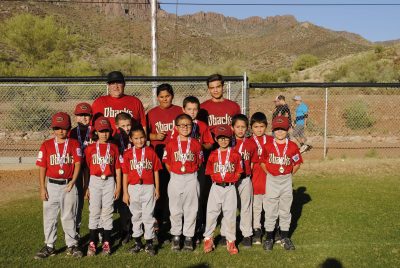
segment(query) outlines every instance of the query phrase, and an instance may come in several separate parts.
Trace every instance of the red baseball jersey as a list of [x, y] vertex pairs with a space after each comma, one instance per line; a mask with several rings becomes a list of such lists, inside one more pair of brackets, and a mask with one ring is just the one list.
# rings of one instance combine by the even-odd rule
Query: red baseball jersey
[[[203, 155], [202, 148], [199, 142], [195, 139], [191, 139], [189, 152], [186, 154], [187, 149], [188, 141], [181, 141], [181, 146], [182, 154], [179, 153], [178, 140], [171, 140], [166, 146], [164, 152], [163, 158], [163, 162], [170, 166], [170, 171], [176, 174], [188, 174], [196, 172], [203, 161]], [[182, 163], [182, 159], [186, 156], [187, 161], [183, 164], [186, 170], [183, 172], [181, 171]]]
[[122, 112], [125, 112], [129, 114], [138, 122], [143, 126], [146, 126], [146, 119], [143, 104], [139, 99], [134, 96], [123, 95], [123, 96], [119, 98], [115, 98], [108, 95], [106, 96], [102, 96], [98, 98], [94, 101], [92, 105], [93, 115], [101, 114], [110, 120], [110, 121], [114, 134], [116, 130], [115, 121], [115, 116]]
[[[253, 190], [253, 194], [256, 195], [261, 194], [265, 194], [266, 192], [266, 174], [262, 168], [261, 167], [259, 161], [260, 161], [263, 154], [263, 149], [265, 144], [271, 143], [271, 145], [274, 138], [273, 137], [268, 135], [264, 135], [259, 137], [253, 135], [249, 138], [249, 142], [253, 143], [253, 144], [257, 149], [256, 153], [257, 155], [258, 161], [253, 164], [252, 176]], [[259, 148], [257, 144], [254, 139], [254, 136], [258, 140], [261, 147]]]
[[[79, 144], [76, 140], [68, 139], [68, 145], [66, 151], [64, 163], [62, 169], [58, 159], [54, 142], [55, 138], [47, 140], [41, 145], [38, 155], [36, 163], [37, 166], [46, 168], [46, 176], [56, 179], [70, 179], [72, 178], [76, 162], [81, 162], [82, 152]], [[62, 157], [64, 150], [65, 142], [61, 143], [57, 143], [58, 145], [60, 157]], [[64, 172], [64, 174], [60, 175], [59, 172], [61, 168]]]
[[208, 118], [208, 125], [211, 133], [215, 127], [222, 125], [231, 125], [232, 119], [233, 116], [241, 113], [240, 106], [235, 102], [225, 98], [222, 102], [215, 102], [210, 99], [206, 101], [201, 104], [201, 109], [207, 110]]
[[[276, 176], [288, 174], [292, 173], [293, 167], [302, 163], [304, 163], [298, 147], [295, 143], [289, 140], [287, 150], [285, 155], [283, 155], [286, 143], [282, 144], [276, 144], [279, 151], [279, 155], [278, 153], [273, 143], [273, 142], [265, 144], [264, 147], [262, 159], [261, 161], [266, 165], [267, 170], [271, 175]], [[282, 166], [284, 168], [284, 172], [282, 174], [279, 170], [282, 164], [279, 163], [283, 163]]]
[[148, 132], [154, 134], [162, 132], [168, 133], [163, 141], [153, 140], [150, 142], [154, 149], [155, 147], [160, 144], [166, 145], [170, 139], [172, 131], [174, 127], [174, 121], [177, 116], [183, 113], [181, 107], [174, 105], [166, 109], [163, 109], [158, 106], [150, 110], [147, 114], [147, 120], [148, 124], [147, 128]]
[[[86, 157], [86, 162], [88, 167], [90, 171], [90, 175], [99, 176], [103, 174], [107, 176], [115, 176], [115, 170], [121, 168], [120, 157], [119, 153], [118, 148], [115, 144], [107, 143], [103, 144], [99, 144], [99, 158], [97, 155], [96, 142], [88, 146], [85, 151]], [[104, 172], [102, 172], [101, 168], [100, 163], [104, 161], [106, 154], [108, 144], [110, 144], [109, 156], [107, 160]]]
[[[213, 138], [210, 131], [208, 127], [204, 122], [197, 120], [193, 120], [193, 125], [191, 135], [191, 137], [196, 139], [198, 140], [200, 144], [213, 144], [214, 142]], [[171, 134], [171, 140], [176, 140], [179, 134], [177, 129], [175, 126]]]
[[[134, 147], [126, 150], [123, 157], [123, 161], [122, 170], [124, 174], [128, 174], [128, 180], [129, 184], [138, 184], [140, 178], [143, 180], [143, 184], [154, 184], [154, 172], [163, 169], [161, 162], [155, 152], [151, 147], [146, 146], [143, 160], [141, 159], [142, 155], [142, 149], [138, 149]], [[138, 166], [136, 165], [141, 162], [144, 161], [143, 169], [141, 177], [137, 170]], [[133, 150], [135, 150], [137, 161], [138, 163], [135, 165], [134, 157], [133, 154]]]
[[[206, 167], [205, 174], [211, 176], [212, 181], [219, 183], [226, 182], [228, 183], [233, 182], [237, 182], [240, 177], [239, 175], [243, 172], [242, 163], [241, 165], [242, 159], [239, 153], [235, 150], [231, 149], [229, 158], [229, 162], [227, 166], [227, 172], [224, 178], [221, 176], [219, 163], [218, 158], [218, 149], [213, 151], [212, 151], [208, 159]], [[225, 164], [227, 154], [227, 150], [225, 151], [221, 151], [221, 159], [222, 165]]]
[[259, 159], [257, 153], [257, 148], [256, 146], [249, 138], [241, 139], [236, 138], [236, 143], [234, 147], [233, 148], [241, 155], [242, 159], [244, 174], [247, 176], [251, 175], [251, 163], [255, 163], [259, 161]]

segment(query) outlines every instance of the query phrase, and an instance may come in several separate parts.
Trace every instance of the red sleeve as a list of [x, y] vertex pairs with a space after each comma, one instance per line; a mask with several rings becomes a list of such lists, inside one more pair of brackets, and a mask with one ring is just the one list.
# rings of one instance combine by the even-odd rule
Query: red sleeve
[[88, 166], [90, 170], [90, 167], [92, 159], [91, 151], [89, 146], [85, 148], [85, 157], [87, 168]]
[[170, 148], [171, 147], [170, 144], [172, 143], [169, 143], [165, 146], [162, 160], [163, 163], [170, 164], [171, 151]]
[[205, 129], [203, 140], [204, 144], [214, 144], [214, 140], [210, 131], [209, 127], [206, 124], [206, 131]]
[[125, 151], [123, 155], [123, 161], [122, 166], [121, 164], [123, 174], [128, 174], [129, 172], [129, 154], [131, 149], [130, 149], [126, 151]]
[[82, 151], [77, 141], [75, 140], [70, 140], [71, 143], [72, 141], [72, 152], [74, 163], [81, 162], [82, 160]]
[[236, 166], [235, 172], [236, 174], [240, 174], [243, 173], [242, 160], [240, 155], [238, 154], [240, 153], [235, 153], [235, 168]]
[[297, 145], [293, 143], [293, 153], [291, 159], [293, 163], [293, 167], [294, 166], [304, 163], [303, 162], [302, 156]]
[[236, 113], [233, 115], [240, 114], [241, 114], [241, 110], [240, 105], [235, 102], [236, 106]]
[[211, 154], [208, 159], [206, 166], [205, 174], [208, 175], [212, 175], [213, 173], [213, 164], [214, 160], [213, 158], [213, 154]]
[[[253, 163], [257, 163], [259, 162], [259, 158], [257, 154], [257, 148], [253, 146], [250, 143], [249, 148], [249, 150], [251, 155], [250, 162]], [[265, 151], [264, 149], [263, 151]]]
[[40, 148], [39, 152], [38, 153], [36, 164], [37, 166], [46, 168], [47, 166], [47, 151], [45, 145], [45, 143], [43, 143]]
[[152, 153], [152, 160], [154, 164], [153, 172], [154, 171], [158, 171], [162, 169], [163, 168], [160, 160], [154, 151], [154, 150], [151, 149]]
[[139, 99], [139, 109], [138, 114], [139, 112], [140, 119], [136, 120], [141, 123], [142, 126], [147, 126], [146, 117], [144, 108], [143, 104]]
[[[115, 169], [121, 169], [121, 162], [118, 148], [117, 147], [114, 143], [113, 145], [113, 149], [115, 157]], [[123, 163], [123, 158], [122, 161]]]

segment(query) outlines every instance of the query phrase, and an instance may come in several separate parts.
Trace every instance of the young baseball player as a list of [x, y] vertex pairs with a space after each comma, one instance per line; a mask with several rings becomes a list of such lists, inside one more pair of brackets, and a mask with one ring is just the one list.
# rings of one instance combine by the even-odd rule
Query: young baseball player
[[41, 145], [36, 164], [39, 168], [40, 196], [43, 203], [43, 223], [45, 239], [45, 246], [35, 255], [35, 259], [42, 259], [51, 256], [55, 254], [55, 244], [57, 236], [57, 224], [59, 211], [61, 214], [62, 227], [65, 235], [65, 241], [68, 248], [67, 255], [71, 255], [75, 257], [82, 257], [82, 253], [78, 247], [78, 243], [76, 229], [76, 212], [78, 199], [77, 190], [75, 184], [79, 173], [82, 154], [80, 146], [78, 142], [72, 139], [68, 139], [67, 134], [71, 127], [71, 121], [69, 115], [60, 111], [52, 116], [51, 126], [54, 132], [54, 138], [47, 140]]
[[288, 118], [284, 116], [276, 116], [272, 122], [272, 129], [275, 137], [273, 142], [265, 144], [261, 162], [261, 166], [267, 174], [266, 191], [265, 216], [265, 221], [266, 239], [263, 246], [266, 251], [272, 250], [274, 242], [273, 237], [275, 225], [279, 216], [279, 224], [281, 232], [281, 243], [285, 250], [295, 250], [294, 245], [289, 237], [289, 229], [291, 221], [291, 215], [290, 211], [293, 198], [292, 179], [292, 175], [298, 171], [303, 161], [298, 146], [287, 138], [287, 135], [290, 125]]
[[[266, 174], [258, 162], [254, 162], [253, 165], [252, 175], [253, 193], [253, 226], [254, 230], [253, 243], [256, 244], [261, 244], [262, 233], [261, 224], [261, 215], [263, 207], [265, 211], [266, 185]], [[263, 150], [263, 146], [268, 143], [272, 143], [273, 137], [266, 135], [266, 132], [268, 123], [265, 114], [260, 112], [255, 112], [252, 116], [250, 120], [250, 124], [253, 135], [250, 139], [257, 149], [257, 155], [259, 160], [262, 156]]]
[[78, 204], [76, 222], [76, 229], [78, 237], [80, 237], [80, 229], [82, 216], [82, 212], [84, 203], [84, 182], [89, 175], [89, 171], [86, 164], [85, 157], [85, 150], [89, 143], [91, 138], [91, 128], [90, 124], [92, 116], [92, 109], [90, 104], [84, 102], [76, 105], [74, 113], [77, 126], [70, 131], [69, 137], [78, 141], [81, 149], [82, 155], [81, 167], [80, 172], [75, 185], [76, 185], [78, 193]]
[[146, 146], [146, 135], [142, 126], [135, 126], [130, 133], [130, 138], [134, 146], [124, 153], [123, 170], [123, 200], [130, 208], [132, 215], [132, 226], [133, 236], [135, 240], [135, 244], [130, 250], [131, 253], [137, 253], [144, 249], [141, 238], [143, 234], [142, 223], [144, 227], [144, 237], [146, 241], [145, 251], [149, 253], [151, 256], [155, 255], [155, 250], [153, 244], [153, 238], [155, 237], [154, 224], [155, 220], [153, 216], [155, 204], [160, 195], [159, 188], [159, 175], [158, 171], [162, 169], [162, 165], [157, 155], [151, 147]]
[[203, 160], [203, 155], [200, 143], [195, 139], [191, 138], [191, 133], [193, 124], [192, 119], [188, 114], [181, 114], [175, 118], [175, 124], [178, 128], [179, 135], [176, 140], [172, 140], [166, 145], [163, 160], [171, 177], [168, 186], [168, 191], [171, 227], [170, 233], [173, 236], [171, 248], [174, 251], [180, 251], [180, 237], [182, 233], [185, 237], [183, 250], [193, 251], [193, 237], [195, 232], [196, 218], [198, 209], [199, 187], [199, 183], [197, 179], [197, 172]]
[[226, 236], [226, 244], [228, 252], [232, 255], [239, 253], [235, 244], [236, 236], [236, 221], [237, 199], [236, 183], [239, 179], [243, 171], [241, 162], [242, 162], [240, 154], [230, 147], [231, 138], [233, 133], [231, 127], [227, 125], [223, 125], [215, 128], [215, 137], [218, 144], [219, 148], [211, 152], [206, 167], [206, 174], [211, 176], [213, 183], [211, 187], [208, 199], [207, 208], [206, 230], [204, 234], [204, 253], [211, 252], [214, 248], [213, 235], [219, 215], [223, 212], [223, 217], [221, 223], [221, 228]]
[[[138, 123], [129, 113], [121, 112], [115, 118], [115, 122], [117, 130], [116, 133], [112, 138], [112, 143], [117, 144], [120, 154], [122, 157], [125, 151], [132, 147], [129, 136], [130, 131], [133, 125], [139, 125]], [[120, 228], [119, 232], [121, 237], [120, 243], [123, 245], [127, 244], [130, 240], [132, 234], [131, 232], [132, 228], [131, 223], [131, 219], [132, 215], [129, 208], [123, 201], [122, 194], [118, 200], [116, 199], [114, 204], [120, 215]]]
[[251, 238], [253, 234], [252, 222], [253, 190], [251, 179], [250, 180], [252, 163], [258, 162], [257, 148], [254, 142], [245, 136], [248, 129], [249, 121], [247, 117], [241, 113], [232, 117], [232, 127], [235, 137], [233, 141], [234, 146], [232, 147], [242, 156], [242, 164], [244, 171], [237, 184], [238, 193], [240, 198], [240, 229], [243, 236], [242, 245], [245, 247], [251, 247], [252, 243]]
[[[102, 255], [109, 255], [111, 252], [110, 243], [113, 224], [113, 208], [114, 200], [118, 199], [120, 194], [121, 182], [121, 170], [118, 149], [116, 145], [110, 143], [110, 137], [112, 132], [112, 128], [109, 120], [104, 117], [99, 117], [95, 122], [94, 128], [98, 139], [95, 143], [89, 145], [86, 150], [86, 160], [90, 173], [90, 179], [86, 184], [88, 187], [86, 191], [86, 196], [89, 200], [89, 225], [90, 235], [87, 256], [94, 256], [96, 253], [96, 245], [98, 234], [98, 228], [102, 227], [104, 229], [102, 245]], [[101, 219], [101, 226], [99, 225]]]

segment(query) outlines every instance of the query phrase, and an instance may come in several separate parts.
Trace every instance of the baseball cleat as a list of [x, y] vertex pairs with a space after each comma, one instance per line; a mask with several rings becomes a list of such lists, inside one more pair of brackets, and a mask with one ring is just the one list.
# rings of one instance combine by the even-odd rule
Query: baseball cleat
[[128, 242], [129, 244], [129, 242], [131, 238], [131, 236], [129, 232], [128, 231], [125, 235], [124, 233], [122, 240], [121, 238], [121, 243], [122, 245], [126, 245]]
[[282, 237], [281, 239], [281, 237], [280, 230], [278, 229], [275, 230], [274, 243], [280, 244], [281, 242]]
[[205, 238], [204, 241], [204, 252], [207, 253], [211, 252], [215, 247], [214, 243], [212, 238]]
[[180, 249], [180, 236], [174, 236], [172, 240], [172, 244], [171, 247], [172, 251], [179, 251]]
[[264, 241], [263, 248], [264, 250], [268, 251], [272, 251], [274, 242], [273, 239], [267, 239]]
[[81, 258], [83, 255], [82, 251], [77, 247], [79, 246], [74, 246], [76, 245], [69, 247], [67, 249], [67, 255], [70, 256], [77, 258]]
[[238, 254], [238, 250], [235, 244], [235, 241], [227, 241], [226, 245], [227, 247], [228, 252], [232, 255]]
[[283, 246], [285, 250], [295, 250], [295, 247], [293, 243], [290, 238], [286, 237], [287, 238], [283, 238], [281, 241], [282, 248]]
[[129, 249], [129, 252], [132, 254], [136, 254], [140, 252], [143, 248], [143, 244], [141, 243], [136, 242], [134, 246], [133, 247]]
[[244, 237], [241, 244], [244, 246], [242, 247], [249, 248], [252, 246], [252, 242], [251, 237]]
[[261, 245], [262, 239], [262, 233], [261, 229], [257, 228], [258, 229], [255, 229], [253, 237], [253, 244], [260, 245]]
[[146, 243], [145, 249], [145, 253], [146, 252], [151, 256], [155, 256], [156, 254], [156, 252], [154, 248], [153, 243]]
[[186, 237], [184, 243], [184, 245], [183, 250], [188, 251], [192, 251], [194, 250], [193, 245], [193, 241], [191, 237]]
[[46, 244], [34, 257], [34, 259], [42, 259], [46, 258], [50, 256], [54, 256], [55, 254], [55, 249], [47, 246]]
[[95, 256], [96, 252], [96, 246], [94, 242], [92, 240], [89, 244], [87, 252], [87, 256]]
[[108, 241], [106, 241], [103, 243], [102, 250], [102, 255], [106, 255], [106, 256], [111, 254], [111, 250], [110, 245]]

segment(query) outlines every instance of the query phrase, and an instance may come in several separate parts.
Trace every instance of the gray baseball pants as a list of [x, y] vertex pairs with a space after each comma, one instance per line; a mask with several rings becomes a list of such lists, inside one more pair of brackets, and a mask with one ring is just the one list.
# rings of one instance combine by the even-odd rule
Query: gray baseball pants
[[267, 196], [268, 195], [264, 194], [253, 195], [253, 228], [256, 229], [261, 229], [261, 216], [263, 208], [266, 209], [267, 203], [266, 198], [267, 200]]
[[208, 199], [207, 208], [206, 231], [205, 229], [204, 237], [209, 238], [213, 237], [213, 234], [217, 224], [217, 219], [221, 212], [223, 213], [223, 217], [221, 221], [221, 231], [228, 241], [236, 241], [236, 221], [237, 199], [237, 190], [235, 185], [226, 186], [226, 187], [219, 186], [213, 183], [211, 187]]
[[154, 224], [155, 220], [153, 216], [155, 204], [155, 200], [154, 196], [155, 188], [153, 184], [138, 184], [134, 185], [128, 185], [128, 191], [130, 198], [130, 203], [129, 208], [131, 212], [132, 216], [132, 229], [134, 238], [140, 238], [143, 234], [142, 223], [144, 227], [144, 236], [145, 240], [149, 240], [154, 238]]
[[113, 225], [113, 221], [112, 217], [114, 208], [113, 209], [115, 186], [115, 182], [114, 177], [107, 177], [107, 179], [103, 180], [99, 177], [92, 175], [90, 176], [89, 189], [90, 196], [89, 205], [89, 229], [93, 229], [104, 228], [104, 230], [112, 230]]
[[[171, 177], [168, 186], [168, 191], [170, 214], [171, 228], [170, 233], [174, 236], [178, 236], [182, 234], [186, 237], [193, 237], [195, 232], [196, 219], [198, 208], [199, 193], [200, 189], [198, 180], [197, 179], [197, 172], [189, 174], [182, 174], [184, 175], [176, 174], [171, 172]], [[182, 226], [182, 217], [183, 219], [183, 229]]]
[[243, 237], [249, 237], [253, 235], [252, 222], [252, 213], [253, 193], [253, 189], [251, 180], [249, 176], [240, 180], [237, 184], [237, 188], [240, 199], [240, 229], [242, 233]]
[[45, 240], [46, 245], [54, 247], [57, 236], [57, 223], [59, 211], [61, 214], [61, 221], [65, 237], [65, 244], [69, 247], [79, 244], [76, 238], [76, 218], [78, 198], [78, 193], [76, 187], [72, 187], [70, 192], [65, 191], [67, 184], [63, 185], [54, 184], [49, 182], [47, 176], [46, 180], [48, 196], [48, 200], [43, 202], [43, 221]]
[[291, 174], [282, 175], [278, 176], [272, 176], [271, 174], [267, 174], [266, 193], [265, 220], [265, 229], [268, 233], [274, 231], [276, 221], [279, 216], [279, 223], [281, 231], [289, 231], [291, 220], [291, 215], [290, 211], [293, 199], [292, 178]]

